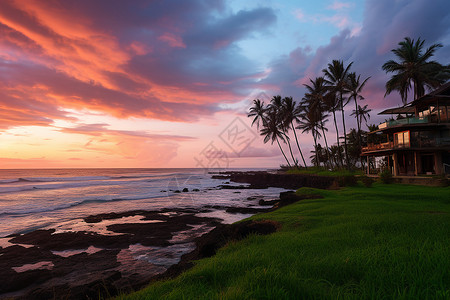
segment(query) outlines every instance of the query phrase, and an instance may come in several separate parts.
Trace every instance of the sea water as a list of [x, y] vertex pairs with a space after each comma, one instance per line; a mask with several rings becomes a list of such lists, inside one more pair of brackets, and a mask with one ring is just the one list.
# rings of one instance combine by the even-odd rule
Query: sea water
[[[23, 233], [42, 228], [55, 228], [71, 230], [77, 230], [75, 221], [84, 217], [101, 213], [120, 212], [134, 210], [158, 210], [174, 208], [187, 208], [200, 209], [206, 205], [233, 206], [242, 206], [248, 197], [262, 196], [268, 198], [278, 196], [283, 189], [273, 188], [260, 190], [246, 189], [217, 189], [219, 185], [230, 184], [224, 179], [212, 179], [212, 175], [203, 169], [33, 169], [7, 170], [0, 170], [0, 238], [11, 234]], [[249, 215], [229, 214], [224, 211], [217, 211], [214, 216], [223, 219], [226, 224], [237, 221]], [[181, 192], [185, 187], [190, 191], [185, 193]]]

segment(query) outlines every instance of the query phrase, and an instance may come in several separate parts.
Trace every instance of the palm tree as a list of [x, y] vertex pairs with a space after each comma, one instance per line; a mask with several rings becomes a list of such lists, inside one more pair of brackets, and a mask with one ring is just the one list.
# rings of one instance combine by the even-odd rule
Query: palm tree
[[293, 99], [292, 97], [286, 97], [282, 99], [282, 113], [284, 126], [288, 132], [289, 128], [293, 131], [298, 149], [304, 164], [305, 168], [307, 168], [307, 167], [303, 154], [301, 150], [293, 123], [294, 121], [299, 122], [299, 118], [300, 112], [296, 103]]
[[395, 73], [386, 84], [386, 96], [395, 90], [400, 93], [403, 104], [406, 105], [409, 91], [413, 83], [414, 101], [425, 94], [425, 86], [429, 89], [435, 88], [446, 82], [450, 77], [450, 67], [442, 65], [435, 61], [427, 61], [433, 56], [435, 51], [443, 45], [441, 44], [432, 44], [423, 54], [423, 46], [425, 41], [418, 38], [417, 41], [406, 36], [403, 41], [399, 42], [399, 48], [391, 50], [400, 61], [388, 60], [381, 68], [388, 73]]
[[348, 89], [350, 93], [349, 98], [353, 98], [355, 103], [355, 109], [354, 111], [356, 115], [358, 130], [359, 134], [361, 130], [360, 126], [361, 122], [359, 115], [359, 109], [358, 100], [364, 100], [364, 98], [361, 94], [363, 88], [370, 77], [366, 78], [361, 84], [360, 80], [360, 76], [359, 74], [356, 78], [356, 73], [350, 73], [348, 76]]
[[[302, 133], [306, 133], [311, 132], [314, 142], [314, 149], [317, 149], [317, 138], [320, 138], [320, 134], [319, 130], [321, 126], [320, 125], [320, 120], [319, 111], [313, 108], [315, 107], [312, 106], [305, 106], [303, 109], [303, 113], [301, 114], [300, 123], [298, 127], [297, 128], [302, 130]], [[315, 152], [316, 156], [316, 163], [318, 163], [319, 162], [318, 155], [317, 151]]]
[[349, 168], [349, 161], [347, 143], [346, 131], [345, 120], [344, 107], [347, 103], [344, 104], [343, 96], [347, 91], [347, 78], [349, 70], [353, 63], [352, 61], [347, 67], [344, 66], [343, 61], [333, 60], [331, 64], [328, 64], [328, 69], [323, 69], [325, 80], [326, 83], [330, 85], [330, 88], [334, 95], [338, 97], [338, 103], [341, 110], [343, 128], [344, 132], [344, 146], [347, 165], [347, 168]]
[[[306, 92], [303, 100], [305, 104], [311, 106], [315, 109], [320, 110], [319, 117], [320, 115], [320, 120], [319, 120], [323, 135], [326, 148], [326, 154], [328, 157], [328, 145], [326, 136], [325, 131], [329, 131], [324, 125], [328, 120], [328, 115], [324, 112], [329, 111], [327, 103], [325, 99], [326, 98], [327, 86], [325, 85], [325, 81], [323, 77], [318, 77], [314, 80], [310, 79], [311, 85], [303, 84], [307, 90], [307, 94]], [[327, 162], [329, 159], [327, 156]]]
[[260, 122], [264, 123], [265, 121], [265, 115], [266, 108], [264, 108], [264, 102], [258, 99], [254, 99], [256, 100], [253, 100], [253, 105], [249, 110], [249, 112], [247, 116], [250, 117], [254, 116], [254, 118], [252, 122], [252, 127], [256, 122], [257, 128], [258, 130]]
[[281, 129], [280, 131], [280, 125], [279, 118], [277, 115], [276, 111], [272, 110], [268, 110], [265, 114], [265, 121], [261, 130], [260, 133], [264, 138], [264, 144], [271, 140], [271, 144], [276, 141], [289, 167], [291, 166], [280, 144], [279, 139], [286, 143], [285, 135]]
[[289, 150], [295, 166], [298, 166], [298, 160], [294, 157], [290, 143], [290, 139], [288, 135], [287, 134], [289, 130], [289, 126], [286, 126], [286, 122], [284, 122], [284, 118], [285, 118], [284, 114], [283, 101], [280, 95], [277, 95], [272, 97], [270, 104], [268, 106], [268, 110], [272, 111], [277, 116], [279, 124], [280, 129], [285, 135], [287, 145], [288, 143]]
[[352, 111], [351, 116], [354, 116], [359, 115], [359, 125], [358, 129], [359, 131], [362, 124], [362, 123], [363, 118], [367, 126], [368, 126], [367, 123], [370, 118], [370, 114], [369, 113], [373, 110], [368, 108], [368, 105], [365, 105], [362, 107], [358, 105], [358, 109]]

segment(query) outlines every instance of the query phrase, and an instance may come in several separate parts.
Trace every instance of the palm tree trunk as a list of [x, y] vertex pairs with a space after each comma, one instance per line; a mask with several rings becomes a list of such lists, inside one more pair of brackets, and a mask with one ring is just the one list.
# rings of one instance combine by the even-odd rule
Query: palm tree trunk
[[294, 157], [291, 146], [290, 145], [290, 141], [289, 137], [286, 136], [287, 140], [287, 144], [288, 144], [291, 156], [293, 160], [295, 166], [298, 168], [297, 160]]
[[318, 156], [318, 152], [317, 145], [316, 137], [314, 133], [314, 128], [312, 132], [315, 148], [315, 152], [316, 162], [316, 166], [320, 166], [320, 164]]
[[294, 133], [295, 138], [297, 146], [299, 151], [305, 167], [307, 170], [307, 167], [304, 157], [300, 148], [296, 133], [295, 129], [292, 122], [291, 121], [291, 126]]
[[326, 148], [325, 150], [326, 152], [327, 162], [329, 163], [330, 169], [332, 168], [331, 163], [331, 161], [329, 157], [328, 146], [327, 140], [324, 129], [323, 122], [321, 122], [321, 126], [323, 135]]
[[291, 167], [291, 166], [281, 146], [278, 140], [278, 137], [276, 140], [281, 151], [289, 167], [290, 169]]
[[340, 150], [339, 133], [337, 123], [335, 112], [335, 109], [332, 109], [332, 110], [334, 121], [336, 132], [337, 140], [338, 152], [338, 156], [341, 166], [343, 166], [343, 162], [342, 157]]
[[346, 161], [347, 169], [350, 169], [348, 153], [347, 142], [346, 131], [345, 120], [344, 109], [342, 93], [340, 95], [340, 99], [341, 111], [342, 119], [344, 134], [344, 144]]
[[[358, 145], [361, 152], [362, 147], [362, 143], [361, 128], [360, 119], [358, 110], [357, 99], [356, 94], [354, 98], [355, 102], [355, 108], [358, 130]], [[363, 159], [364, 158], [360, 157], [361, 164], [361, 168], [363, 168]]]

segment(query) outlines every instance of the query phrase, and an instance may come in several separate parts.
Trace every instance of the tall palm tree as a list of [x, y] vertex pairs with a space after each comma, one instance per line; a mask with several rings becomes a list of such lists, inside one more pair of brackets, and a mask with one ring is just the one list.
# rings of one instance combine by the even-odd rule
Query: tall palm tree
[[325, 131], [329, 130], [324, 126], [327, 121], [328, 115], [325, 111], [329, 111], [327, 103], [325, 99], [328, 87], [325, 85], [325, 81], [323, 77], [318, 77], [314, 79], [314, 80], [310, 79], [311, 85], [305, 84], [304, 85], [307, 91], [303, 99], [305, 105], [311, 106], [315, 109], [319, 110], [320, 112], [319, 114], [320, 118], [319, 120], [323, 135], [326, 148], [327, 161], [331, 163], [328, 156], [328, 145], [326, 136]]
[[361, 94], [363, 88], [370, 77], [366, 78], [362, 83], [360, 80], [360, 75], [356, 76], [356, 74], [351, 72], [348, 76], [348, 89], [350, 94], [349, 97], [350, 99], [353, 98], [355, 103], [355, 110], [354, 110], [357, 121], [358, 131], [359, 134], [361, 130], [360, 126], [361, 122], [362, 121], [360, 121], [358, 105], [358, 100], [364, 100], [364, 98]]
[[399, 60], [399, 61], [390, 60], [383, 64], [382, 69], [388, 73], [395, 73], [386, 83], [386, 96], [395, 90], [400, 93], [403, 104], [406, 105], [409, 91], [413, 84], [414, 101], [425, 94], [425, 87], [430, 89], [435, 88], [446, 82], [450, 77], [450, 67], [442, 65], [435, 61], [427, 61], [433, 56], [435, 51], [443, 45], [441, 44], [433, 44], [423, 52], [423, 46], [425, 41], [418, 38], [417, 41], [406, 36], [404, 40], [398, 43], [399, 47], [392, 50]]
[[272, 97], [271, 101], [268, 106], [268, 110], [274, 112], [278, 119], [279, 125], [280, 130], [284, 133], [286, 140], [287, 145], [288, 143], [289, 150], [295, 166], [298, 166], [298, 160], [294, 157], [291, 146], [290, 141], [290, 139], [288, 135], [289, 128], [284, 121], [285, 116], [284, 115], [283, 101], [281, 95], [277, 95]]
[[368, 105], [364, 105], [362, 108], [359, 104], [358, 107], [358, 109], [352, 111], [351, 116], [355, 116], [358, 115], [359, 117], [359, 127], [360, 128], [362, 124], [362, 123], [363, 118], [367, 126], [368, 126], [367, 123], [370, 118], [370, 112], [373, 110], [368, 108]]
[[[319, 119], [320, 119], [319, 115], [319, 111], [315, 109], [311, 106], [306, 106], [303, 108], [303, 112], [300, 119], [300, 123], [298, 127], [297, 128], [302, 130], [302, 133], [306, 133], [311, 132], [314, 142], [314, 149], [317, 149], [317, 138], [320, 138], [320, 134], [319, 130], [321, 126], [320, 125]], [[318, 155], [317, 151], [315, 152], [316, 156], [316, 163], [320, 162], [319, 161]]]
[[341, 111], [343, 128], [344, 132], [344, 145], [347, 167], [349, 169], [349, 162], [347, 142], [345, 120], [344, 107], [347, 103], [344, 104], [344, 94], [347, 93], [347, 78], [349, 70], [353, 63], [352, 61], [346, 68], [344, 65], [343, 61], [333, 60], [331, 64], [328, 64], [328, 68], [321, 70], [324, 72], [325, 82], [330, 85], [331, 90], [338, 98], [339, 107]]
[[271, 140], [271, 144], [276, 141], [289, 167], [291, 166], [280, 144], [279, 140], [286, 142], [285, 136], [284, 132], [280, 129], [280, 125], [279, 118], [277, 115], [276, 111], [272, 110], [268, 110], [265, 114], [265, 121], [261, 130], [260, 133], [264, 138], [264, 144]]
[[289, 128], [293, 131], [297, 146], [305, 167], [306, 168], [308, 167], [307, 166], [302, 152], [300, 147], [294, 126], [294, 121], [299, 122], [299, 118], [300, 112], [296, 103], [293, 99], [292, 97], [284, 97], [282, 100], [282, 114], [284, 126], [288, 132]]
[[252, 127], [256, 122], [257, 128], [258, 130], [259, 128], [260, 122], [263, 123], [265, 122], [265, 113], [266, 109], [264, 106], [264, 102], [258, 99], [254, 99], [256, 100], [253, 100], [253, 105], [249, 110], [248, 117], [253, 117], [254, 115], [254, 118], [252, 122]]

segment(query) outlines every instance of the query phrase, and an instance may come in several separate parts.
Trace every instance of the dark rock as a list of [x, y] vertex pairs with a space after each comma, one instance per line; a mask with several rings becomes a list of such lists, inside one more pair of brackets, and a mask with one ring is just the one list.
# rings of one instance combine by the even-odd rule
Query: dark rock
[[242, 207], [230, 207], [226, 209], [226, 212], [231, 213], [251, 214], [255, 214], [261, 212], [268, 211], [268, 209], [260, 208]]
[[179, 190], [175, 190], [174, 193], [181, 193], [181, 191]]
[[236, 192], [232, 192], [235, 193], [242, 193], [239, 191], [234, 191]]
[[323, 176], [304, 174], [269, 173], [264, 171], [259, 172], [230, 172], [226, 173], [230, 176], [230, 181], [238, 183], [250, 183], [250, 188], [259, 189], [271, 187], [276, 187], [288, 189], [297, 189], [301, 187], [311, 187], [325, 189], [330, 188], [336, 179], [330, 176]]
[[213, 179], [228, 179], [231, 177], [228, 175], [214, 175], [210, 177]]
[[195, 192], [199, 192], [200, 190], [196, 188], [191, 191]]
[[280, 200], [277, 199], [273, 200], [268, 200], [260, 199], [258, 203], [261, 206], [272, 206], [278, 203]]
[[181, 191], [184, 192], [189, 192], [188, 188], [185, 188]]

